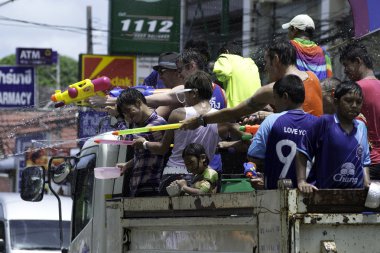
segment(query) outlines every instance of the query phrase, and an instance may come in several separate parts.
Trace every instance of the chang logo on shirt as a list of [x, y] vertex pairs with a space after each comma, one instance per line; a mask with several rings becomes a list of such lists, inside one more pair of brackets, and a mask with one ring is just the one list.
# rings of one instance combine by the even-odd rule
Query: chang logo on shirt
[[356, 184], [358, 180], [358, 178], [357, 177], [353, 177], [355, 174], [355, 166], [353, 163], [347, 162], [348, 163], [344, 163], [341, 167], [340, 173], [335, 174], [333, 177], [333, 179], [335, 182], [348, 183]]
[[359, 145], [356, 151], [356, 155], [360, 160], [363, 154], [363, 150], [364, 150], [362, 146], [363, 145]]
[[217, 110], [221, 109], [221, 104], [220, 102], [216, 102], [216, 97], [213, 96], [210, 100], [209, 102], [212, 108], [217, 109]]

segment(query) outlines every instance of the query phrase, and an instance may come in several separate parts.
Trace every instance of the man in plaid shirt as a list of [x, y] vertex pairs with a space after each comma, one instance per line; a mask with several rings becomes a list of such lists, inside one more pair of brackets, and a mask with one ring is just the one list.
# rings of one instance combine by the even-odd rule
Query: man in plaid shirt
[[[130, 170], [129, 192], [128, 196], [132, 197], [153, 196], [158, 195], [158, 188], [163, 168], [164, 160], [164, 156], [151, 153], [148, 149], [138, 149], [134, 148], [134, 157], [126, 163], [121, 164], [117, 164], [123, 174], [126, 170]], [[166, 120], [160, 116], [153, 110], [147, 106], [145, 96], [136, 89], [125, 89], [119, 96], [116, 103], [119, 114], [123, 116], [126, 121], [130, 123], [131, 128], [137, 127], [154, 126], [167, 124]], [[163, 136], [164, 131], [159, 131], [155, 132], [152, 132], [137, 134], [133, 136], [133, 138], [144, 137], [147, 141], [160, 142]]]

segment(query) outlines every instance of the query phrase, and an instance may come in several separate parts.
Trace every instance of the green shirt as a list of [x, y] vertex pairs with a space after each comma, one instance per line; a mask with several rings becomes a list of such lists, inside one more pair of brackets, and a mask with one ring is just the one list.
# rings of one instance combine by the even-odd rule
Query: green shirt
[[226, 92], [227, 102], [227, 107], [229, 108], [234, 107], [244, 101], [250, 97], [261, 87], [261, 83], [258, 68], [255, 63], [251, 58], [244, 58], [238, 55], [228, 54], [221, 54], [215, 63], [213, 71], [219, 81], [223, 83]]
[[218, 173], [214, 170], [209, 167], [202, 172], [204, 173], [195, 175], [195, 176], [192, 182], [192, 187], [200, 190], [201, 192], [206, 193], [212, 193], [216, 191], [216, 186], [218, 179]]

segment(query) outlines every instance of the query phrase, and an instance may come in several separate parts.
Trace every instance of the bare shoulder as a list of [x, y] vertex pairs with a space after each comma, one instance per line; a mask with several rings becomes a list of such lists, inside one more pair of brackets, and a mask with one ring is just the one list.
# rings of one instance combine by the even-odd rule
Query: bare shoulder
[[[314, 79], [314, 75], [316, 77], [313, 73], [314, 72], [309, 72], [309, 73], [305, 71], [300, 71], [298, 74], [298, 75], [302, 81], [304, 81], [310, 78]], [[311, 73], [313, 74], [308, 74]]]
[[186, 111], [184, 107], [183, 107], [175, 109], [171, 112], [168, 121], [168, 123], [176, 123], [185, 119], [186, 115]]

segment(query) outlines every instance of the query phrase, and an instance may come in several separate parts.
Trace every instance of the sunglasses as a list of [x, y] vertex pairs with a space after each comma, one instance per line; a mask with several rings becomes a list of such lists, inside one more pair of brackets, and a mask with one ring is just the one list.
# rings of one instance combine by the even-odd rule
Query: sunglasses
[[163, 75], [165, 72], [169, 70], [170, 69], [164, 68], [160, 68], [157, 72], [160, 74], [158, 75]]

